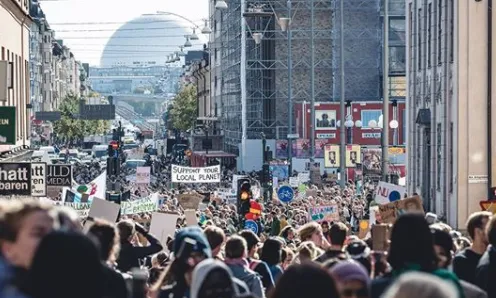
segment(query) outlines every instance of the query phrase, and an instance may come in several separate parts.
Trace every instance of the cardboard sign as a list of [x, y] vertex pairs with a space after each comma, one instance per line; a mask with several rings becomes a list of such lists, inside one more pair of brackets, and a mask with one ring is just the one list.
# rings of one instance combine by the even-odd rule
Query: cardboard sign
[[139, 200], [129, 201], [125, 201], [121, 202], [121, 215], [128, 215], [141, 213], [146, 212], [152, 212], [156, 211], [158, 207], [157, 204], [156, 196], [149, 196], [147, 197]]
[[396, 201], [391, 203], [378, 206], [379, 208], [379, 212], [381, 219], [381, 223], [394, 223], [399, 216], [404, 213], [411, 212], [419, 212], [424, 213], [423, 204], [422, 206], [422, 201], [418, 195], [411, 197]]
[[197, 210], [199, 204], [204, 197], [196, 193], [191, 193], [187, 194], [182, 194], [178, 196], [178, 202], [181, 207], [186, 210], [190, 209], [191, 210]]
[[166, 247], [167, 239], [169, 236], [174, 239], [176, 228], [176, 224], [179, 217], [178, 213], [170, 213], [154, 212], [152, 214], [152, 218], [149, 232], [158, 238], [163, 246]]
[[149, 184], [150, 182], [150, 167], [137, 167], [136, 171], [136, 175], [135, 182], [138, 184]]
[[194, 226], [198, 224], [196, 215], [196, 211], [194, 210], [185, 210], [184, 213], [187, 225], [188, 226]]
[[330, 205], [322, 206], [310, 207], [308, 208], [309, 220], [312, 221], [325, 221], [323, 220], [330, 222], [335, 221], [339, 221], [339, 210], [337, 205], [335, 204], [328, 204]]
[[112, 202], [97, 198], [94, 198], [91, 204], [91, 207], [89, 212], [88, 217], [95, 219], [97, 218], [104, 219], [112, 223], [116, 221], [120, 210], [120, 205], [116, 204]]
[[375, 202], [380, 205], [386, 204], [397, 201], [403, 199], [406, 193], [406, 188], [401, 186], [388, 183], [380, 181], [377, 187], [375, 195]]
[[221, 175], [220, 165], [215, 166], [198, 168], [188, 167], [184, 167], [176, 165], [172, 165], [172, 170], [171, 174], [173, 183], [220, 183]]
[[386, 224], [379, 224], [373, 226], [371, 231], [372, 237], [372, 247], [374, 251], [387, 251], [389, 248], [389, 240], [390, 230], [391, 226]]

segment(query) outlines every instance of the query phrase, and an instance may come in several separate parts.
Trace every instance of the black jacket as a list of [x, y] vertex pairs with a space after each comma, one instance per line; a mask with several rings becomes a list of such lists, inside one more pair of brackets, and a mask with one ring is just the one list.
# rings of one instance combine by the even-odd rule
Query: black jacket
[[143, 247], [133, 246], [129, 241], [125, 240], [121, 240], [121, 247], [119, 257], [117, 261], [117, 269], [124, 273], [127, 272], [133, 268], [139, 268], [140, 266], [139, 260], [151, 255], [159, 252], [163, 250], [163, 246], [158, 239], [144, 230], [145, 229], [136, 223], [136, 230], [140, 233], [147, 239], [150, 244], [149, 246]]
[[487, 292], [489, 298], [496, 298], [496, 248], [489, 247], [486, 251], [481, 258], [477, 267], [475, 277], [475, 281], [476, 285]]
[[104, 282], [104, 298], [129, 298], [129, 295], [126, 283], [122, 274], [116, 271], [109, 267], [105, 264], [102, 264], [103, 268], [103, 273], [105, 281]]

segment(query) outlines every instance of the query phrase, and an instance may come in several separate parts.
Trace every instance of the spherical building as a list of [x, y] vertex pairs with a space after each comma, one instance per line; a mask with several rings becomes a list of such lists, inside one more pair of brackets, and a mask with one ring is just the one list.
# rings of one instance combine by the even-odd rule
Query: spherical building
[[[180, 50], [179, 46], [184, 45], [186, 40], [185, 35], [191, 35], [193, 24], [177, 16], [170, 14], [156, 14], [154, 15], [143, 15], [128, 22], [119, 28], [112, 36], [106, 45], [101, 58], [100, 67], [128, 66], [132, 67], [155, 66], [164, 66], [168, 55]], [[183, 49], [185, 51], [202, 49], [203, 45], [206, 41], [206, 37], [202, 36], [200, 30], [197, 28], [196, 33], [200, 39], [190, 41], [194, 46]], [[202, 26], [201, 22], [195, 22], [198, 26]]]

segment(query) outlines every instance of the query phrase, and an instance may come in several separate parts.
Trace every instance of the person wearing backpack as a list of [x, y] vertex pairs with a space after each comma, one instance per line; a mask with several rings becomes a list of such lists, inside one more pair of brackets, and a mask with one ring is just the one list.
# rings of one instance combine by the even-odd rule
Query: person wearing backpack
[[249, 268], [259, 274], [261, 278], [266, 293], [274, 287], [275, 283], [271, 273], [269, 267], [266, 262], [259, 260], [255, 259], [255, 255], [257, 251], [258, 245], [261, 242], [259, 237], [251, 230], [243, 230], [238, 234], [246, 240], [247, 244], [248, 257], [247, 259], [249, 263]]
[[250, 291], [250, 293], [260, 298], [265, 298], [265, 294], [263, 288], [261, 279], [259, 275], [254, 271], [249, 268], [249, 264], [247, 258], [247, 244], [244, 238], [236, 235], [230, 237], [227, 241], [225, 247], [225, 262], [226, 264], [232, 272], [234, 277], [239, 279], [245, 283]]

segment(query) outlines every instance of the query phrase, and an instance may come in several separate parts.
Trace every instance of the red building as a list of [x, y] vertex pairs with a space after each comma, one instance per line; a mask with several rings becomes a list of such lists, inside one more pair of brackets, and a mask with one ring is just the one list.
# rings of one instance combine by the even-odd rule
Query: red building
[[[315, 119], [311, 119], [311, 109], [309, 103], [301, 103], [295, 104], [296, 127], [296, 131], [301, 139], [311, 139], [311, 125], [315, 125], [315, 140], [326, 140], [329, 144], [340, 144], [340, 131], [337, 123], [341, 119], [339, 102], [327, 102], [325, 103], [316, 103], [315, 108]], [[365, 146], [381, 146], [381, 129], [377, 126], [374, 128], [369, 126], [370, 121], [374, 120], [377, 124], [382, 113], [382, 102], [350, 102], [346, 108], [346, 114], [352, 116], [347, 118], [353, 121], [354, 126], [346, 130], [347, 143]], [[389, 121], [396, 120], [398, 125], [395, 129], [389, 127], [389, 144], [392, 146], [401, 146], [406, 144], [406, 124], [405, 103], [392, 101], [389, 110]], [[360, 120], [357, 127], [357, 120]]]

